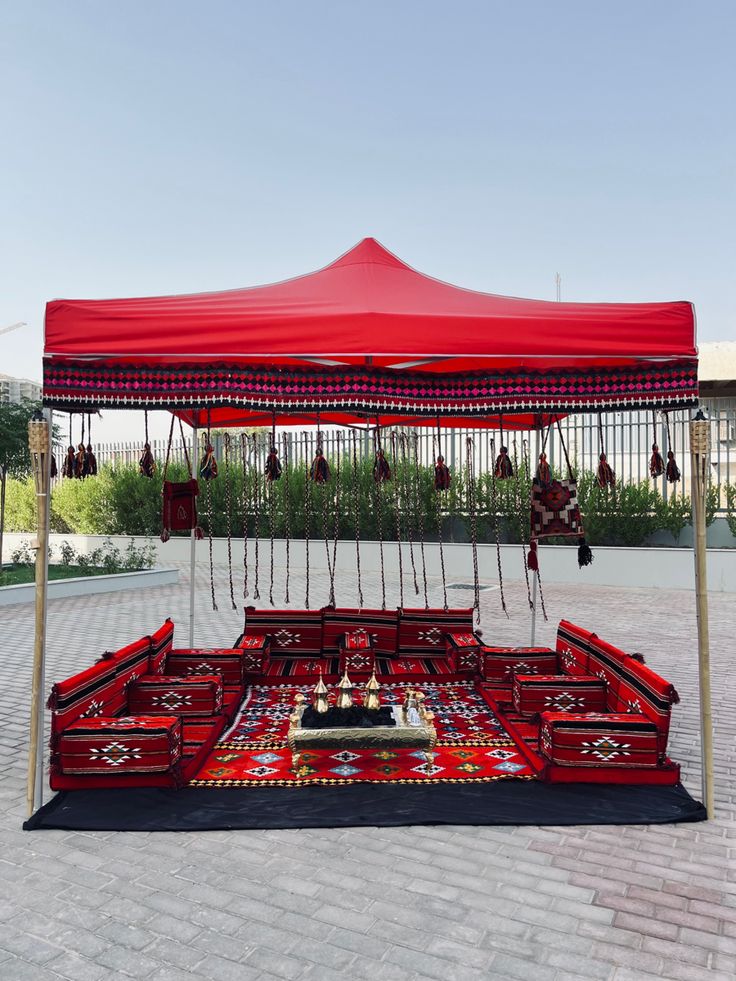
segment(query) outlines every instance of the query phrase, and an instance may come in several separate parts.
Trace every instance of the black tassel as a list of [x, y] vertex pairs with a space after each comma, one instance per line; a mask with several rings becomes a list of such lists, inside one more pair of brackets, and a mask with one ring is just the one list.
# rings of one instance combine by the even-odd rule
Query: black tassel
[[584, 537], [579, 540], [578, 553], [578, 561], [579, 569], [592, 564], [593, 560], [593, 554], [591, 549]]
[[66, 478], [73, 478], [75, 475], [76, 459], [74, 447], [71, 444], [68, 448], [66, 457], [62, 469], [62, 476]]
[[50, 471], [50, 475], [51, 479], [55, 479], [58, 475], [58, 469], [56, 461], [55, 456], [51, 455]]
[[316, 484], [324, 484], [330, 479], [330, 469], [321, 449], [317, 449], [316, 454], [310, 469], [310, 477]]
[[98, 471], [96, 457], [93, 451], [92, 444], [88, 443], [85, 456], [85, 476], [96, 476]]
[[537, 549], [537, 541], [533, 538], [530, 542], [530, 550], [527, 559], [527, 565], [529, 570], [535, 572], [539, 570], [538, 554]]
[[378, 449], [373, 468], [373, 476], [376, 483], [385, 482], [391, 480], [391, 469], [382, 449]]
[[146, 442], [144, 445], [144, 449], [139, 461], [139, 470], [141, 476], [151, 479], [155, 476], [156, 466], [155, 460], [151, 450], [150, 443]]
[[605, 453], [601, 453], [599, 459], [596, 478], [598, 484], [601, 489], [611, 488], [615, 488], [616, 479], [615, 474], [608, 462]]
[[[542, 452], [540, 455], [536, 475], [537, 481], [543, 486], [548, 486], [552, 479], [551, 468], [547, 460], [546, 453]], [[498, 464], [502, 457], [499, 456], [496, 463]]]
[[268, 454], [265, 466], [265, 474], [267, 481], [275, 481], [280, 479], [282, 475], [282, 469], [276, 448], [272, 446]]
[[500, 480], [512, 478], [514, 474], [513, 466], [509, 457], [507, 447], [502, 445], [498, 456], [495, 462], [494, 473], [495, 477]]
[[435, 490], [440, 491], [445, 491], [449, 489], [451, 481], [451, 475], [449, 469], [445, 464], [443, 455], [438, 455], [436, 462], [435, 469], [434, 482]]
[[87, 476], [85, 469], [86, 453], [84, 444], [80, 443], [75, 457], [74, 466], [74, 477], [78, 479], [83, 479]]
[[649, 466], [650, 474], [652, 478], [659, 478], [665, 471], [665, 467], [663, 458], [656, 443], [652, 444], [652, 453]]
[[218, 473], [218, 467], [214, 452], [213, 446], [208, 442], [205, 447], [205, 455], [200, 465], [199, 472], [201, 478], [208, 481], [217, 477]]
[[667, 455], [666, 476], [668, 483], [675, 483], [679, 481], [681, 477], [680, 471], [677, 465], [673, 451], [669, 450]]

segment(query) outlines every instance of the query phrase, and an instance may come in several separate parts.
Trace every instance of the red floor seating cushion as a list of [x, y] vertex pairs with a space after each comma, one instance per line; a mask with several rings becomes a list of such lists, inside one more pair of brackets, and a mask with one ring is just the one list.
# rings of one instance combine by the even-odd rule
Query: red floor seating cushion
[[339, 671], [341, 675], [345, 673], [370, 675], [375, 669], [376, 665], [375, 658], [374, 641], [370, 634], [364, 628], [346, 633], [339, 640]]
[[661, 762], [666, 758], [666, 750], [671, 717], [671, 706], [679, 701], [679, 697], [673, 685], [662, 678], [643, 663], [643, 659], [628, 654], [600, 639], [596, 634], [586, 631], [567, 621], [562, 621], [558, 627], [557, 647], [564, 670], [585, 671], [607, 681], [607, 711], [616, 714], [642, 715], [657, 727], [657, 738]]
[[[247, 652], [240, 649], [215, 648], [217, 649], [172, 649], [166, 660], [163, 673], [170, 676], [191, 677], [206, 675], [217, 675], [221, 677], [225, 690], [242, 692], [244, 687], [245, 659]], [[262, 668], [263, 656], [258, 661], [258, 670]]]
[[270, 655], [271, 641], [268, 635], [252, 634], [248, 636], [243, 635], [236, 646], [242, 650], [242, 669], [244, 679], [251, 675], [261, 675], [266, 673]]
[[149, 667], [149, 673], [154, 674], [158, 674], [165, 673], [165, 665], [169, 655], [173, 647], [174, 623], [168, 618], [163, 624], [150, 638]]
[[479, 653], [482, 647], [482, 642], [479, 636], [473, 632], [462, 632], [458, 633], [448, 633], [445, 637], [445, 654], [450, 659], [454, 673], [460, 674], [475, 675], [479, 668]]
[[397, 652], [397, 639], [398, 617], [397, 610], [385, 611], [373, 609], [328, 608], [323, 609], [323, 656], [328, 657], [340, 656], [340, 642], [345, 634], [363, 630], [370, 636], [375, 654], [380, 657], [395, 657]]
[[398, 633], [398, 650], [401, 656], [411, 655], [425, 657], [446, 655], [446, 634], [473, 633], [473, 609], [414, 609], [403, 608], [399, 610]]
[[520, 715], [527, 717], [535, 717], [543, 712], [572, 713], [594, 712], [601, 713], [606, 711], [607, 706], [606, 699], [607, 691], [605, 682], [594, 676], [527, 675], [514, 672], [512, 694], [515, 711]]
[[161, 773], [177, 770], [182, 754], [182, 725], [179, 718], [172, 716], [144, 716], [146, 717], [96, 718], [78, 719], [65, 728], [59, 738], [57, 750], [59, 770], [66, 775], [136, 774]]
[[603, 766], [628, 767], [656, 767], [660, 760], [657, 726], [644, 715], [552, 712], [543, 712], [540, 723], [540, 748], [543, 755], [549, 762], [562, 766], [598, 767]]
[[482, 678], [494, 686], [511, 689], [514, 672], [527, 675], [556, 675], [560, 673], [559, 659], [556, 652], [544, 647], [524, 647], [518, 648], [494, 647], [483, 645], [479, 652], [479, 670]]
[[205, 716], [221, 714], [223, 706], [223, 683], [220, 675], [205, 675], [181, 677], [177, 676], [149, 675], [131, 683], [128, 689], [128, 711], [133, 715], [155, 714], [156, 712], [171, 713], [177, 716]]
[[253, 607], [246, 607], [243, 638], [254, 635], [266, 635], [270, 638], [271, 648], [271, 656], [281, 658], [287, 657], [301, 658], [320, 657], [322, 653], [322, 610], [313, 611], [303, 610], [298, 611], [280, 610], [258, 610]]

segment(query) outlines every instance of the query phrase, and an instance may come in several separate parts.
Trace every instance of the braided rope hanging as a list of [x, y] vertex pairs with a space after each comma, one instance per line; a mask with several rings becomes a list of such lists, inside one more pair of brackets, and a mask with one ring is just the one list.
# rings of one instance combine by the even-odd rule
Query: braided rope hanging
[[[545, 623], [548, 619], [545, 603], [541, 575], [539, 569], [539, 564], [537, 552], [538, 543], [536, 539], [529, 540], [529, 556], [527, 560], [528, 569], [536, 576], [536, 579], [542, 612]], [[523, 454], [523, 461], [528, 477], [531, 473], [531, 469], [530, 450], [528, 441], [522, 440]], [[532, 500], [532, 481], [530, 480], [529, 485], [530, 489], [529, 498], [529, 511], [531, 514]], [[544, 438], [543, 451], [551, 426], [551, 421]], [[523, 532], [523, 543], [527, 542], [527, 536]], [[534, 605], [532, 602], [532, 609]]]
[[223, 438], [224, 448], [225, 487], [226, 499], [226, 523], [229, 581], [230, 594], [232, 609], [237, 611], [237, 606], [235, 602], [234, 595], [232, 555], [232, 477], [230, 465], [230, 460], [231, 438], [229, 433], [225, 433]]
[[[374, 481], [376, 513], [379, 542], [382, 598], [381, 609], [386, 610], [386, 588], [384, 554], [383, 504], [383, 497], [382, 486], [385, 481], [382, 477], [376, 477], [376, 469], [374, 465]], [[374, 448], [376, 460], [383, 458], [383, 451], [381, 446], [379, 426], [377, 425], [373, 434]]]
[[445, 463], [441, 448], [441, 440], [440, 421], [438, 416], [437, 423], [437, 431], [435, 436], [436, 446], [436, 459], [434, 485], [435, 511], [439, 548], [443, 595], [443, 607], [446, 612], [448, 607], [442, 526], [443, 522], [440, 495], [449, 489], [451, 479], [449, 469]]
[[363, 597], [361, 577], [360, 548], [360, 496], [357, 439], [357, 433], [355, 429], [351, 430], [352, 441], [352, 499], [355, 530], [357, 583], [359, 602], [359, 607], [363, 608]]
[[311, 440], [308, 432], [303, 431], [304, 449], [305, 500], [305, 609], [310, 610], [310, 545], [311, 523], [313, 505], [312, 496], [312, 482], [310, 466], [311, 448]]
[[411, 489], [411, 477], [408, 462], [408, 437], [406, 433], [401, 433], [399, 437], [399, 446], [401, 453], [401, 467], [402, 493], [406, 517], [406, 526], [415, 595], [419, 595], [419, 589], [414, 551], [414, 522], [415, 516], [413, 508]]
[[425, 610], [429, 609], [426, 564], [424, 513], [421, 498], [421, 475], [419, 459], [419, 434], [413, 433], [414, 479], [414, 498], [416, 505], [417, 522], [420, 542], [420, 550], [422, 566], [423, 587]]
[[474, 443], [472, 437], [466, 436], [466, 485], [467, 505], [469, 514], [473, 565], [474, 607], [477, 625], [480, 623], [480, 592], [478, 558], [477, 541], [477, 507], [475, 474]]
[[291, 505], [289, 475], [289, 441], [286, 432], [282, 433], [283, 451], [284, 499], [285, 553], [285, 595], [284, 599], [287, 606], [290, 602], [289, 588], [290, 574], [290, 549], [291, 527]]
[[[514, 499], [517, 509], [517, 514], [521, 516], [523, 507], [524, 506], [521, 485], [521, 476], [518, 469], [517, 446], [517, 440], [515, 434], [512, 441], [513, 463], [513, 469], [516, 476], [516, 482], [514, 492]], [[522, 548], [523, 563], [529, 608], [533, 609], [534, 606], [531, 591], [527, 552], [525, 542], [526, 537], [525, 533], [526, 525], [525, 514], [521, 519], [520, 535]]]
[[213, 452], [211, 441], [210, 420], [210, 412], [208, 408], [207, 417], [207, 429], [204, 439], [204, 452], [199, 472], [205, 483], [208, 530], [209, 563], [212, 607], [214, 611], [218, 610], [215, 594], [213, 548], [213, 516], [211, 482], [217, 475], [217, 467]]
[[258, 444], [257, 435], [254, 431], [252, 435], [252, 446], [253, 464], [251, 468], [253, 487], [254, 536], [254, 580], [253, 599], [260, 600], [259, 580], [259, 551], [261, 494], [260, 487], [260, 470], [258, 456]]
[[273, 596], [274, 580], [274, 550], [275, 528], [275, 495], [274, 482], [280, 479], [282, 471], [276, 448], [275, 417], [275, 412], [273, 418], [270, 449], [269, 448], [264, 472], [268, 505], [269, 523], [270, 557], [269, 602], [271, 606], [275, 605]]
[[251, 506], [251, 495], [250, 491], [251, 479], [248, 459], [249, 455], [247, 434], [243, 432], [240, 436], [243, 478], [242, 493], [243, 533], [243, 598], [248, 598], [249, 594], [248, 571], [248, 529]]
[[[493, 516], [495, 531], [497, 564], [499, 583], [499, 591], [502, 609], [508, 619], [509, 615], [506, 605], [503, 583], [502, 562], [501, 558], [500, 537], [500, 523], [498, 510], [497, 493], [495, 470], [493, 468], [490, 473], [491, 489], [491, 508]], [[491, 436], [490, 445], [491, 459], [495, 459], [495, 440]]]
[[391, 431], [390, 436], [391, 447], [394, 470], [393, 493], [393, 501], [395, 513], [395, 521], [398, 555], [400, 598], [400, 607], [404, 607], [403, 564], [401, 526], [402, 501], [400, 476], [397, 472], [398, 466], [398, 439], [396, 431]]
[[331, 565], [329, 561], [330, 557], [328, 548], [328, 569], [330, 580], [329, 600], [328, 605], [332, 607], [336, 606], [334, 586], [336, 571], [336, 563], [339, 534], [340, 496], [340, 471], [342, 450], [341, 445], [342, 435], [338, 430], [335, 435], [336, 439], [336, 455], [334, 471], [335, 476], [334, 483], [334, 516], [333, 549]]

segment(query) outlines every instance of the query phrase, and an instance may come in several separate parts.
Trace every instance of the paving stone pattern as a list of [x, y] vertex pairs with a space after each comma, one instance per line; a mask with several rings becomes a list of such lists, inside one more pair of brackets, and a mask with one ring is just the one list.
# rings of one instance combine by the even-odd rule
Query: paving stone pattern
[[[653, 827], [499, 828], [451, 827], [212, 832], [192, 834], [22, 832], [34, 609], [29, 605], [4, 608], [0, 732], [2, 828], [0, 832], [0, 977], [5, 981], [111, 981], [115, 979], [240, 981], [362, 979], [373, 981], [478, 981], [490, 979], [646, 981], [649, 977], [694, 981], [731, 981], [736, 975], [736, 828], [734, 821], [736, 603], [722, 593], [711, 598], [711, 618], [718, 816], [712, 823]], [[670, 752], [683, 764], [685, 786], [700, 794], [694, 598], [689, 592], [608, 589], [586, 586], [582, 571], [579, 586], [549, 586], [545, 594], [550, 621], [539, 625], [538, 641], [552, 643], [557, 621], [565, 615], [627, 649], [645, 652], [649, 664], [677, 685], [683, 701], [675, 709]], [[187, 644], [188, 571], [183, 568], [179, 586], [51, 602], [49, 612], [48, 684], [90, 664], [100, 653], [151, 631], [168, 614], [179, 624], [177, 642]], [[212, 612], [206, 568], [198, 574], [196, 643], [206, 646], [232, 643], [241, 625], [241, 615], [230, 608], [226, 569], [217, 568], [219, 613]], [[500, 643], [528, 643], [529, 623], [524, 583], [512, 583], [506, 589], [511, 619], [502, 616], [497, 588], [481, 593], [485, 639]], [[312, 606], [327, 600], [326, 579], [313, 575]], [[364, 581], [365, 605], [380, 604], [380, 585]], [[338, 582], [338, 603], [354, 605], [353, 583]], [[471, 593], [452, 590], [451, 605], [470, 604]], [[303, 597], [303, 574], [292, 577], [291, 597]], [[432, 577], [430, 603], [441, 604], [440, 582]], [[390, 575], [389, 605], [397, 605], [395, 570]], [[281, 603], [284, 583], [277, 572], [276, 600]], [[407, 580], [406, 605], [415, 605]]]

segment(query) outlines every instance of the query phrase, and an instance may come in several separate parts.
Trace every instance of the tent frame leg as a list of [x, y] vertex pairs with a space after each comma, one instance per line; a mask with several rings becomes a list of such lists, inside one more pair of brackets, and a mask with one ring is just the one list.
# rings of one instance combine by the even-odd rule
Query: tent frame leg
[[50, 480], [50, 461], [52, 449], [52, 411], [44, 408], [43, 416], [48, 428], [48, 444], [43, 462], [38, 464], [40, 472], [37, 476], [36, 488], [38, 529], [36, 542], [35, 583], [35, 626], [31, 689], [31, 703], [27, 787], [27, 815], [31, 817], [37, 806], [42, 806], [44, 787], [44, 726], [43, 697], [45, 685], [45, 668], [48, 580], [48, 556]]
[[711, 700], [707, 576], [707, 547], [706, 508], [707, 476], [710, 465], [710, 424], [699, 411], [690, 424], [691, 490], [694, 533], [694, 547], [695, 583], [698, 647], [699, 689], [702, 773], [702, 795], [709, 820], [713, 819], [715, 814], [713, 771], [713, 734]]

